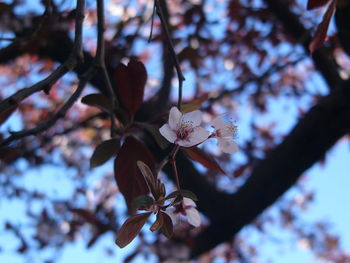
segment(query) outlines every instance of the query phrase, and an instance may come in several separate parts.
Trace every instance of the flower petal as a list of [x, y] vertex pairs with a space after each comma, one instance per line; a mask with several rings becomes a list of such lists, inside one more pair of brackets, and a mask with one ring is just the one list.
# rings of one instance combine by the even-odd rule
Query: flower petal
[[186, 206], [196, 207], [196, 204], [195, 203], [192, 199], [185, 197], [183, 199], [183, 204], [186, 208]]
[[202, 112], [198, 110], [193, 111], [188, 113], [186, 113], [182, 116], [182, 120], [180, 121], [187, 123], [187, 122], [191, 123], [192, 127], [195, 127], [200, 125], [202, 121]]
[[237, 128], [234, 124], [230, 122], [225, 122], [227, 123], [223, 123], [222, 127], [220, 129], [221, 137], [224, 138], [231, 138], [236, 135], [237, 129]]
[[174, 143], [177, 138], [176, 134], [171, 128], [168, 124], [164, 124], [159, 130], [160, 134], [165, 137], [169, 142]]
[[169, 114], [169, 118], [168, 123], [170, 127], [172, 130], [176, 130], [177, 126], [180, 121], [182, 116], [183, 116], [181, 112], [179, 111], [177, 107], [172, 107]]
[[173, 223], [173, 224], [177, 224], [179, 222], [180, 218], [180, 214], [178, 213], [175, 214], [173, 209], [165, 211], [169, 216], [171, 219]]
[[221, 150], [225, 153], [232, 154], [238, 151], [239, 149], [237, 144], [231, 139], [224, 139], [218, 138], [218, 145]]
[[185, 147], [190, 147], [201, 143], [207, 139], [208, 139], [209, 136], [209, 132], [203, 128], [198, 126], [194, 128], [192, 133], [190, 133], [187, 140], [183, 140], [178, 142], [179, 145]]
[[188, 222], [195, 227], [199, 227], [201, 223], [201, 220], [200, 215], [197, 209], [193, 208], [191, 208], [186, 210], [187, 218]]
[[212, 125], [216, 130], [220, 129], [223, 125], [224, 123], [222, 121], [220, 116], [216, 117], [212, 120]]

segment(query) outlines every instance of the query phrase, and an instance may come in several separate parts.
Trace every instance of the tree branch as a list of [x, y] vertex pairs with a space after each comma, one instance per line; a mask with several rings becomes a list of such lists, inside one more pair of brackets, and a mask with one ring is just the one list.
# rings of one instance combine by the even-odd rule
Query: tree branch
[[32, 129], [25, 130], [18, 132], [11, 132], [11, 135], [7, 139], [0, 141], [0, 147], [7, 145], [16, 140], [32, 135], [36, 135], [46, 130], [51, 127], [60, 119], [64, 117], [68, 110], [72, 107], [75, 102], [79, 97], [85, 86], [89, 80], [95, 73], [97, 69], [96, 67], [91, 67], [80, 79], [77, 89], [75, 91], [67, 101], [55, 115], [46, 122], [38, 125], [38, 126]]
[[3, 112], [12, 106], [18, 104], [26, 98], [36, 92], [41, 91], [48, 93], [53, 84], [64, 75], [71, 70], [77, 65], [78, 61], [82, 61], [83, 56], [82, 45], [82, 30], [84, 15], [84, 10], [85, 0], [78, 0], [77, 3], [76, 26], [75, 27], [75, 38], [72, 51], [68, 59], [46, 78], [30, 87], [22, 89], [18, 91], [0, 103], [0, 113]]
[[[305, 28], [300, 21], [297, 15], [291, 12], [289, 5], [285, 1], [281, 0], [265, 0], [271, 11], [281, 22], [285, 29], [287, 33], [302, 44], [306, 52], [308, 53], [308, 47], [311, 40], [311, 36], [309, 32]], [[324, 46], [312, 54], [312, 58], [316, 68], [322, 75], [328, 84], [330, 89], [337, 86], [342, 80], [337, 70], [338, 66], [332, 54], [332, 50]]]
[[188, 165], [188, 161], [181, 160], [181, 166], [185, 169], [181, 172], [186, 175], [182, 183], [185, 187], [194, 191], [199, 198], [199, 207], [210, 219], [211, 225], [196, 238], [194, 244], [192, 252], [193, 258], [223, 242], [232, 239], [232, 235], [237, 233], [258, 216], [292, 186], [302, 174], [315, 163], [324, 157], [326, 153], [339, 139], [350, 131], [350, 81], [346, 81], [328, 96], [324, 98], [303, 117], [281, 144], [277, 147], [262, 161], [255, 166], [247, 182], [233, 195], [224, 194], [208, 188], [193, 167]]
[[175, 50], [169, 30], [166, 18], [163, 12], [163, 9], [165, 5], [163, 2], [163, 6], [161, 5], [159, 0], [154, 0], [155, 2], [156, 10], [159, 17], [161, 21], [161, 23], [165, 37], [168, 43], [169, 49], [170, 52], [173, 59], [175, 68], [177, 73], [179, 85], [178, 106], [179, 109], [181, 109], [182, 97], [182, 85], [185, 78], [182, 72], [178, 58]]
[[[168, 47], [168, 41], [164, 38], [162, 42], [163, 52], [162, 56], [163, 64], [163, 78], [161, 87], [158, 92], [157, 95], [157, 100], [155, 103], [155, 107], [159, 108], [163, 108], [167, 107], [167, 103], [164, 103], [169, 101], [169, 98], [171, 90], [171, 82], [173, 78], [174, 74], [174, 69], [173, 71], [174, 64], [174, 60], [171, 55], [170, 49]], [[167, 6], [166, 1], [161, 1], [160, 3], [160, 7], [162, 10], [164, 19], [167, 25], [169, 24], [169, 14]], [[163, 33], [161, 34], [166, 35], [163, 28], [162, 27]], [[169, 33], [171, 36], [171, 31], [169, 28]]]

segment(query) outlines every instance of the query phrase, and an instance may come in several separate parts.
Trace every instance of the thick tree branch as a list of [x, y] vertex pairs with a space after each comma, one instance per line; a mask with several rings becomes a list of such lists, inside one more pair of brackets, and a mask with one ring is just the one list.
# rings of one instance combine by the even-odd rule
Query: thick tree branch
[[349, 20], [350, 14], [350, 3], [347, 1], [340, 1], [338, 2], [343, 4], [339, 4], [336, 9], [335, 16], [335, 20], [338, 31], [338, 36], [341, 44], [344, 50], [347, 54], [349, 57], [350, 55], [350, 18]]
[[[307, 53], [308, 51], [308, 47], [311, 40], [311, 36], [309, 32], [305, 28], [300, 21], [297, 15], [291, 12], [289, 5], [285, 1], [281, 0], [265, 0], [271, 11], [281, 22], [285, 29], [288, 34], [298, 41], [300, 41]], [[312, 58], [316, 68], [322, 75], [328, 84], [330, 89], [336, 86], [342, 81], [337, 70], [338, 66], [334, 58], [330, 49], [324, 46], [312, 54]]]
[[350, 81], [347, 81], [329, 95], [323, 99], [304, 116], [281, 144], [256, 166], [246, 184], [233, 195], [229, 195], [211, 190], [204, 184], [193, 168], [184, 163], [180, 164], [187, 180], [181, 181], [185, 188], [193, 189], [199, 198], [199, 208], [211, 219], [211, 225], [196, 238], [191, 256], [196, 256], [214, 247], [224, 241], [228, 241], [243, 227], [251, 222], [293, 185], [302, 174], [315, 163], [324, 157], [326, 153], [339, 139], [350, 131]]

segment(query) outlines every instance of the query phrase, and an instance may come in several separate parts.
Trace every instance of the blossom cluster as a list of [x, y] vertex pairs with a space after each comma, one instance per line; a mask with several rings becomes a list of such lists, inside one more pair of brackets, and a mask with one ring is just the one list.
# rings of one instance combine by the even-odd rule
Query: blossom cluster
[[162, 135], [170, 142], [183, 147], [189, 147], [197, 145], [205, 141], [210, 138], [216, 138], [218, 142], [217, 144], [221, 151], [225, 153], [232, 154], [238, 151], [238, 147], [234, 140], [234, 138], [237, 132], [237, 126], [230, 122], [223, 122], [220, 117], [216, 117], [212, 122], [213, 132], [211, 133], [200, 126], [202, 121], [202, 112], [198, 110], [182, 114], [177, 107], [172, 107], [169, 114], [168, 123], [164, 124], [159, 130]]

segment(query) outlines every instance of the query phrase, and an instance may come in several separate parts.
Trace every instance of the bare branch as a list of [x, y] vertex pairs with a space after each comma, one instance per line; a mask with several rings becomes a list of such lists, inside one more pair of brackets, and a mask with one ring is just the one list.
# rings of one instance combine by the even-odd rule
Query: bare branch
[[0, 113], [3, 112], [12, 106], [18, 104], [29, 96], [39, 91], [43, 91], [46, 93], [48, 93], [53, 84], [64, 75], [71, 70], [74, 69], [78, 62], [82, 60], [83, 56], [82, 45], [82, 30], [84, 15], [84, 10], [85, 0], [78, 0], [77, 3], [76, 26], [75, 27], [75, 38], [73, 48], [71, 53], [68, 59], [46, 78], [30, 87], [22, 89], [18, 91], [0, 103]]
[[171, 36], [168, 29], [168, 25], [166, 20], [160, 3], [159, 0], [155, 0], [155, 2], [157, 13], [161, 21], [162, 27], [164, 31], [169, 47], [173, 60], [174, 60], [175, 68], [177, 72], [179, 84], [178, 106], [179, 109], [181, 109], [182, 97], [182, 88], [183, 82], [185, 78], [181, 70], [180, 64], [173, 44]]
[[103, 81], [107, 87], [107, 91], [110, 93], [111, 105], [115, 106], [110, 109], [111, 128], [111, 137], [114, 137], [116, 129], [115, 118], [113, 110], [114, 108], [118, 108], [118, 101], [115, 93], [112, 87], [110, 79], [106, 68], [105, 61], [105, 50], [104, 33], [105, 29], [104, 12], [104, 0], [97, 0], [97, 16], [98, 20], [97, 27], [97, 50], [95, 59], [102, 72]]
[[62, 107], [55, 115], [46, 122], [38, 125], [38, 126], [32, 129], [20, 131], [21, 132], [11, 132], [11, 136], [4, 140], [0, 142], [0, 147], [7, 145], [14, 141], [30, 135], [36, 135], [46, 130], [54, 125], [57, 121], [65, 116], [67, 112], [73, 105], [80, 95], [87, 83], [97, 71], [97, 67], [92, 66], [80, 79], [78, 86], [76, 90]]

